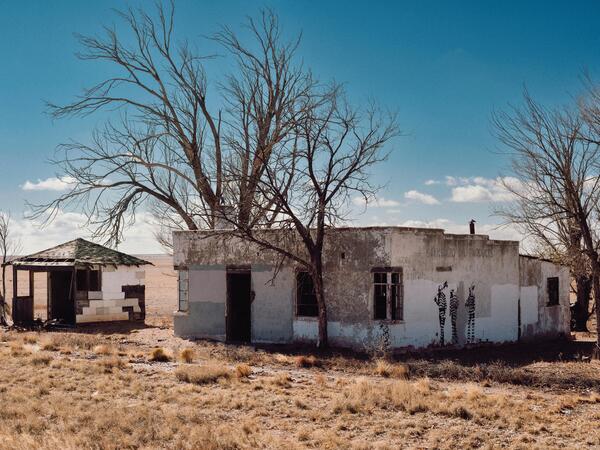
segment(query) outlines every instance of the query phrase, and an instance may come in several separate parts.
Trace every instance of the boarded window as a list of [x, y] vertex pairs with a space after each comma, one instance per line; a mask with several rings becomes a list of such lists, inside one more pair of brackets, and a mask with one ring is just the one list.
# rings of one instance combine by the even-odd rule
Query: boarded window
[[179, 311], [188, 311], [189, 303], [188, 299], [189, 283], [189, 275], [188, 270], [178, 270], [178, 307]]
[[384, 320], [388, 319], [395, 320], [403, 320], [403, 302], [402, 279], [402, 273], [399, 271], [377, 271], [373, 272], [373, 290], [374, 312], [374, 319], [379, 320]]
[[548, 304], [548, 306], [557, 305], [559, 304], [559, 277], [548, 277], [547, 280]]
[[101, 274], [100, 270], [90, 270], [78, 269], [76, 272], [76, 283], [78, 291], [101, 291]]
[[318, 316], [318, 305], [312, 278], [308, 272], [304, 271], [301, 272], [297, 272], [296, 277], [297, 297], [296, 295], [297, 316], [303, 316], [314, 317]]

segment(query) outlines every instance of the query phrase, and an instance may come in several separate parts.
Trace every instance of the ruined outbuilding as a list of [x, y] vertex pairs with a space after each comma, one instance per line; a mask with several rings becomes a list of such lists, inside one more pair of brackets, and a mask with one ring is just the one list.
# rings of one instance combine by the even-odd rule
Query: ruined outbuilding
[[[343, 228], [328, 231], [324, 262], [329, 336], [331, 345], [365, 349], [383, 342], [393, 348], [422, 348], [430, 346], [461, 346], [486, 342], [500, 343], [557, 337], [569, 333], [569, 269], [548, 262], [519, 255], [519, 244], [515, 241], [492, 240], [483, 235], [446, 234], [443, 230], [396, 227], [370, 227], [366, 228]], [[254, 245], [228, 236], [226, 232], [174, 232], [174, 265], [179, 274], [179, 307], [174, 316], [175, 333], [180, 336], [209, 338], [225, 341], [263, 343], [315, 342], [317, 338], [317, 307], [310, 276], [293, 262], [281, 260], [279, 255], [259, 249]]]
[[[25, 324], [34, 321], [34, 272], [47, 272], [47, 319], [69, 325], [88, 323], [118, 321], [143, 321], [145, 317], [145, 273], [143, 266], [151, 263], [130, 255], [81, 239], [76, 239], [43, 251], [16, 259], [11, 262], [13, 269], [13, 293], [12, 314], [14, 322]], [[17, 281], [19, 272], [28, 271], [29, 279], [29, 291], [27, 295], [19, 295]]]

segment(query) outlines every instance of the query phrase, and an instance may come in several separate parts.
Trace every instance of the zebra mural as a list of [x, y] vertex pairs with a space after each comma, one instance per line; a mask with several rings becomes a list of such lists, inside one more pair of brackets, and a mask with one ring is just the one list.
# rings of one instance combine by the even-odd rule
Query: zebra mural
[[467, 329], [467, 343], [473, 343], [475, 340], [475, 297], [474, 293], [475, 285], [471, 285], [468, 289], [469, 293], [465, 303], [465, 308], [466, 306], [468, 316]]
[[445, 328], [446, 311], [447, 305], [446, 296], [443, 291], [449, 286], [446, 280], [442, 285], [438, 286], [438, 291], [437, 295], [434, 299], [434, 302], [437, 304], [439, 313], [440, 335], [440, 345], [445, 345], [444, 326]]
[[454, 345], [458, 344], [457, 321], [457, 314], [459, 305], [459, 301], [454, 289], [450, 289], [450, 302], [449, 309], [451, 321], [452, 331], [452, 344]]

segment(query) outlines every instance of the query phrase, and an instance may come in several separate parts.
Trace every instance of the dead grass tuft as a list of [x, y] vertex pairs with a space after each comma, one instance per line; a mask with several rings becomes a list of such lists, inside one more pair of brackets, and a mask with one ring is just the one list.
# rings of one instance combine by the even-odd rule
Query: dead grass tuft
[[50, 336], [48, 336], [39, 341], [39, 345], [41, 349], [41, 350], [48, 351], [58, 351], [59, 347], [56, 342], [54, 338]]
[[51, 362], [52, 358], [50, 355], [46, 354], [37, 354], [33, 356], [32, 356], [30, 360], [33, 365], [40, 366], [44, 365], [47, 366]]
[[168, 354], [164, 349], [159, 347], [152, 350], [149, 360], [155, 362], [170, 362], [172, 359], [171, 355]]
[[279, 373], [268, 380], [270, 384], [272, 384], [276, 386], [287, 388], [291, 386], [292, 378], [289, 373]]
[[106, 357], [101, 359], [97, 362], [99, 366], [103, 369], [105, 373], [111, 373], [115, 369], [121, 369], [125, 368], [126, 364], [124, 360], [123, 360], [117, 356], [113, 356], [111, 357]]
[[409, 379], [409, 369], [407, 365], [401, 364], [393, 364], [388, 362], [384, 360], [377, 360], [374, 371], [375, 374], [385, 378]]
[[300, 355], [295, 358], [295, 365], [300, 368], [304, 368], [321, 367], [321, 361], [320, 361], [313, 355]]
[[221, 379], [231, 379], [232, 373], [228, 368], [215, 364], [209, 364], [211, 365], [195, 366], [179, 366], [175, 372], [176, 378], [180, 381], [196, 384], [207, 384], [214, 383]]
[[247, 364], [243, 363], [237, 365], [235, 369], [237, 378], [248, 378], [253, 372], [252, 368]]
[[189, 364], [193, 362], [195, 358], [195, 353], [194, 349], [190, 348], [186, 348], [182, 350], [181, 349], [180, 356], [179, 354], [181, 361], [182, 361]]
[[109, 345], [105, 344], [99, 344], [101, 345], [97, 345], [93, 348], [93, 352], [97, 355], [110, 355], [114, 354], [115, 351], [113, 347]]

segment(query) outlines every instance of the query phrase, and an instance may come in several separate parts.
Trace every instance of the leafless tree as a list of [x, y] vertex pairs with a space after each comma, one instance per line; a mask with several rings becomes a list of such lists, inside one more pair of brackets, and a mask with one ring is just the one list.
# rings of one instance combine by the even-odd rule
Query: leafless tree
[[21, 242], [13, 235], [13, 223], [10, 213], [0, 212], [0, 260], [2, 284], [0, 295], [0, 325], [7, 325], [6, 276], [6, 268], [12, 257], [17, 256], [21, 251]]
[[[318, 345], [325, 348], [328, 344], [326, 288], [324, 252], [328, 234], [348, 219], [350, 198], [358, 195], [369, 201], [380, 187], [370, 182], [369, 176], [371, 167], [387, 158], [386, 145], [399, 133], [395, 115], [382, 113], [372, 105], [362, 110], [349, 105], [340, 87], [334, 85], [319, 96], [314, 96], [309, 100], [313, 103], [304, 107], [306, 113], [295, 129], [294, 139], [271, 155], [270, 163], [264, 166], [264, 174], [258, 185], [260, 203], [255, 203], [249, 226], [237, 219], [231, 220], [233, 227], [232, 233], [265, 249], [276, 252], [283, 258], [304, 268], [312, 277], [318, 308]], [[268, 225], [260, 224], [264, 217], [270, 217]]]
[[[213, 228], [220, 214], [221, 204], [235, 205], [241, 224], [247, 223], [252, 205], [256, 202], [257, 186], [272, 153], [287, 140], [299, 117], [305, 114], [306, 99], [317, 85], [310, 72], [295, 60], [299, 39], [284, 40], [278, 18], [270, 11], [264, 11], [257, 19], [247, 18], [244, 41], [227, 26], [208, 40], [218, 45], [237, 67], [233, 74], [220, 83], [209, 84], [206, 63], [215, 55], [203, 55], [187, 40], [177, 44], [174, 33], [174, 9], [172, 4], [166, 8], [158, 5], [156, 14], [131, 9], [117, 14], [126, 28], [105, 27], [103, 37], [78, 36], [83, 49], [78, 55], [79, 59], [106, 63], [115, 75], [87, 88], [74, 102], [64, 105], [48, 104], [52, 117], [87, 116], [100, 110], [121, 112], [118, 116], [95, 131], [89, 142], [70, 142], [61, 146], [55, 161], [62, 175], [74, 179], [72, 188], [49, 204], [35, 205], [33, 217], [51, 219], [64, 208], [82, 208], [96, 237], [104, 238], [109, 244], [117, 244], [122, 238], [123, 229], [135, 219], [135, 213], [151, 209], [162, 227], [161, 240], [168, 245], [171, 230]], [[236, 178], [226, 178], [226, 165], [235, 165]]]
[[[600, 298], [600, 262], [598, 258], [598, 204], [600, 197], [600, 145], [583, 137], [589, 134], [589, 126], [577, 108], [549, 109], [537, 104], [526, 91], [523, 107], [496, 114], [493, 121], [499, 140], [510, 150], [512, 157], [512, 168], [516, 176], [522, 182], [517, 186], [505, 186], [515, 195], [515, 203], [501, 211], [507, 220], [518, 225], [542, 242], [557, 249], [576, 265], [589, 264], [595, 301]], [[579, 258], [582, 254], [587, 258], [584, 263]]]

